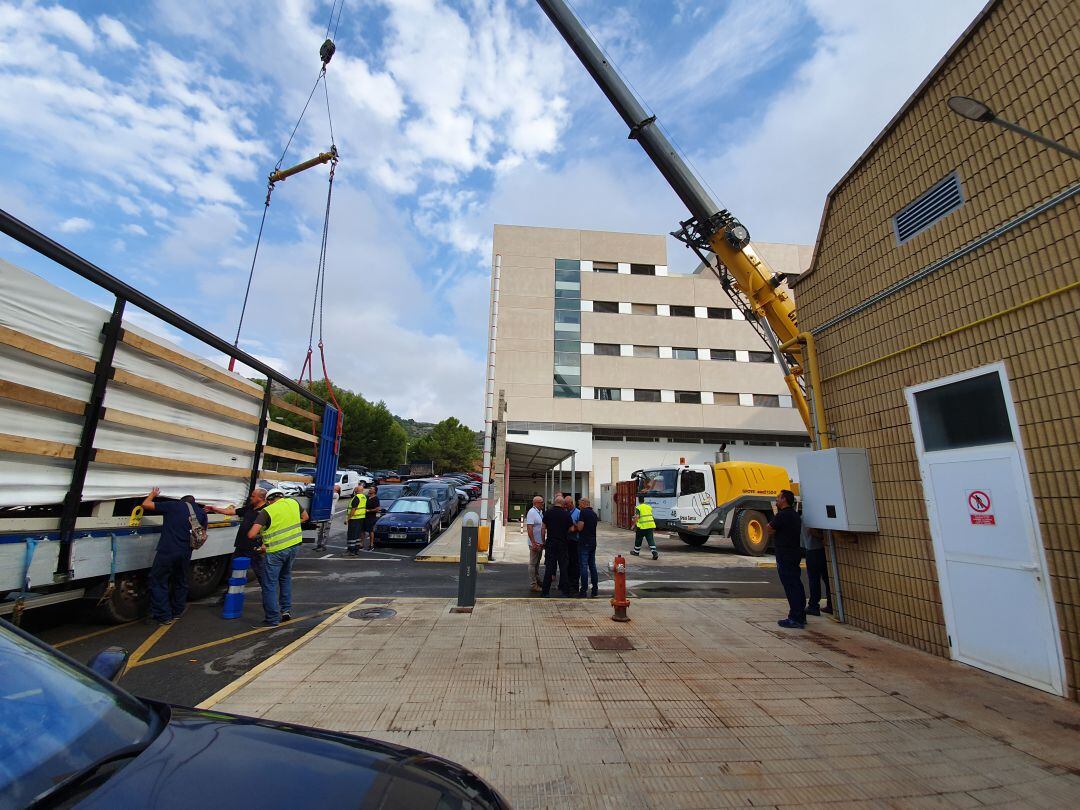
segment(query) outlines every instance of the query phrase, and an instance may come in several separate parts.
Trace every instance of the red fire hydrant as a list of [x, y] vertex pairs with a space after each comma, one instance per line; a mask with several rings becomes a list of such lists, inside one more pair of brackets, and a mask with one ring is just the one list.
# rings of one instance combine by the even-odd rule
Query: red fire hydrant
[[622, 555], [618, 555], [612, 560], [611, 567], [614, 577], [614, 595], [611, 601], [614, 611], [612, 620], [618, 622], [627, 622], [631, 620], [627, 615], [627, 609], [630, 603], [626, 591], [626, 560]]

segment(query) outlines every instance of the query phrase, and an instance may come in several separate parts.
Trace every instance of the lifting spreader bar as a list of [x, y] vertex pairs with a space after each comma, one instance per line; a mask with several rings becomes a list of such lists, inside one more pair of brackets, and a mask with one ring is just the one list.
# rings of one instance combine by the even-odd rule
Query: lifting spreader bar
[[327, 163], [337, 159], [338, 155], [336, 146], [331, 146], [330, 151], [321, 153], [315, 157], [286, 169], [282, 169], [276, 170], [269, 175], [268, 179], [270, 184], [274, 184], [315, 166]]

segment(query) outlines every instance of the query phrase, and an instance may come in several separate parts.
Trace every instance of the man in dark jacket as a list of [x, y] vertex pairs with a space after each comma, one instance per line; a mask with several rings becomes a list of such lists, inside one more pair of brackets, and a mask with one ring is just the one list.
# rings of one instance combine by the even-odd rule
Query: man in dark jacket
[[596, 551], [597, 543], [596, 530], [599, 519], [587, 498], [580, 498], [579, 503], [579, 509], [574, 511], [579, 515], [577, 521], [580, 580], [579, 596], [584, 597], [588, 594], [588, 588], [591, 575], [591, 596], [595, 598], [598, 594], [598, 573], [596, 563]]
[[195, 501], [194, 496], [186, 495], [178, 501], [158, 499], [160, 488], [154, 487], [142, 504], [145, 513], [155, 512], [164, 516], [156, 553], [149, 576], [150, 604], [151, 618], [161, 625], [170, 625], [185, 612], [188, 587], [188, 574], [192, 552], [191, 539], [192, 530], [191, 519], [192, 515], [205, 531], [208, 524], [206, 513]]
[[778, 621], [779, 626], [791, 629], [801, 629], [806, 627], [806, 599], [801, 577], [800, 562], [802, 558], [801, 533], [801, 518], [794, 508], [794, 492], [785, 489], [779, 492], [776, 501], [776, 514], [766, 527], [766, 534], [772, 538], [776, 559], [778, 576], [784, 588], [789, 605], [789, 613], [787, 618]]
[[240, 507], [222, 507], [206, 506], [205, 511], [209, 514], [216, 514], [241, 517], [234, 543], [234, 557], [249, 557], [252, 570], [261, 586], [263, 579], [262, 567], [265, 559], [261, 551], [261, 541], [249, 539], [248, 534], [258, 514], [266, 505], [266, 490], [257, 486], [249, 496], [248, 503]]

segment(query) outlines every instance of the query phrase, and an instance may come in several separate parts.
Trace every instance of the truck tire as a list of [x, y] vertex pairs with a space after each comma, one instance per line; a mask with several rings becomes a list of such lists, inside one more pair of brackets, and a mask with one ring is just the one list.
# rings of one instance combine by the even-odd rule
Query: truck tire
[[213, 594], [221, 583], [230, 557], [225, 555], [193, 561], [190, 567], [188, 597], [188, 601], [197, 601]]
[[698, 547], [704, 545], [708, 539], [708, 535], [699, 535], [681, 532], [680, 531], [679, 538], [686, 544], [693, 547]]
[[119, 624], [137, 620], [146, 612], [149, 602], [149, 593], [147, 571], [136, 571], [117, 574], [114, 588], [108, 596], [104, 596], [94, 607], [94, 615], [100, 622], [108, 624]]
[[761, 556], [767, 549], [769, 541], [765, 531], [768, 520], [762, 512], [755, 510], [742, 510], [736, 516], [732, 534], [732, 540], [737, 553], [747, 556]]

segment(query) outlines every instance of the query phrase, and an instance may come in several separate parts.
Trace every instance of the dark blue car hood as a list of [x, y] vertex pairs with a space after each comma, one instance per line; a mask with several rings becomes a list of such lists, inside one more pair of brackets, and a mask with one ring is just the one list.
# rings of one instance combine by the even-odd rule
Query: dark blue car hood
[[[424, 810], [445, 807], [509, 808], [503, 799], [476, 775], [449, 761], [413, 749], [351, 735], [213, 712], [158, 706], [172, 713], [168, 725], [147, 749], [79, 803], [80, 808], [152, 807], [185, 810], [198, 807], [273, 808], [364, 808]], [[449, 797], [449, 805], [439, 805], [439, 794]]]
[[415, 513], [403, 513], [394, 513], [385, 515], [379, 519], [376, 525], [379, 527], [395, 527], [399, 526], [412, 527], [419, 526], [423, 528], [432, 517], [431, 515]]

